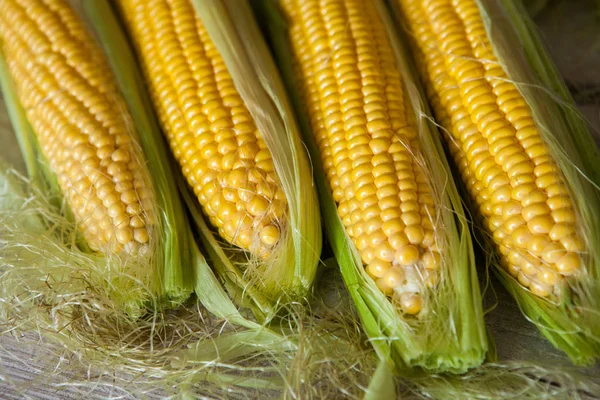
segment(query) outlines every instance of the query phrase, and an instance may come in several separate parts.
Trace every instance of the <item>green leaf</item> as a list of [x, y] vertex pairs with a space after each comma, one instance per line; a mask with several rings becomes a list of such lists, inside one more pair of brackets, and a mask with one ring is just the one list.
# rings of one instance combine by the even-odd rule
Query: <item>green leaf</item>
[[386, 361], [381, 360], [375, 372], [364, 396], [364, 400], [398, 399], [399, 399], [396, 394], [396, 387], [392, 370]]

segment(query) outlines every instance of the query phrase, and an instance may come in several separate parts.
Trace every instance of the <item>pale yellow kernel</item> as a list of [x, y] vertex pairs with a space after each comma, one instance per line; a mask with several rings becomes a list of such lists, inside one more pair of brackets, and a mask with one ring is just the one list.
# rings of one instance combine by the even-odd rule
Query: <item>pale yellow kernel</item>
[[517, 186], [513, 188], [512, 194], [512, 198], [522, 201], [528, 197], [536, 188], [535, 184], [528, 183], [524, 183]]
[[411, 244], [416, 245], [421, 244], [424, 238], [424, 233], [425, 235], [423, 228], [419, 225], [414, 225], [410, 226], [407, 226], [404, 231], [405, 234]]
[[557, 210], [565, 208], [570, 207], [571, 203], [569, 198], [566, 196], [552, 196], [554, 197], [549, 197], [546, 202], [550, 209], [554, 211], [555, 210]]
[[527, 245], [527, 249], [531, 252], [536, 253], [540, 253], [544, 251], [544, 250], [550, 242], [549, 236], [545, 235], [533, 235], [529, 241]]
[[389, 236], [389, 242], [393, 249], [397, 251], [404, 247], [404, 246], [409, 244], [408, 238], [406, 236], [403, 232], [399, 232], [391, 236]]
[[563, 237], [560, 241], [560, 242], [565, 249], [569, 252], [582, 252], [584, 247], [583, 243], [581, 239], [575, 235], [568, 235], [570, 236]]
[[386, 235], [390, 237], [395, 234], [401, 232], [405, 229], [405, 226], [403, 222], [399, 219], [391, 219], [386, 221], [381, 224], [381, 227]]
[[248, 249], [251, 248], [252, 244], [252, 237], [253, 237], [251, 229], [239, 229], [235, 239], [237, 243], [240, 247]]
[[286, 211], [286, 205], [285, 201], [276, 199], [271, 202], [271, 208], [270, 208], [272, 216], [277, 220], [282, 219]]
[[556, 262], [555, 267], [558, 272], [563, 275], [571, 275], [576, 272], [579, 268], [581, 263], [579, 255], [575, 253], [568, 252], [563, 256]]
[[[385, 232], [384, 224], [382, 221], [378, 216], [374, 216], [376, 217], [371, 218], [364, 222], [363, 228], [366, 233], [371, 234], [383, 228], [384, 234]], [[353, 212], [357, 213], [360, 217], [361, 212], [358, 209]]]
[[399, 209], [389, 208], [384, 210], [383, 210], [380, 215], [381, 219], [385, 222], [386, 221], [396, 219], [400, 219], [401, 215], [401, 211]]
[[433, 227], [430, 229], [426, 229], [425, 232], [424, 238], [421, 244], [422, 246], [426, 248], [433, 247], [435, 244], [435, 236], [434, 232]]
[[438, 268], [440, 264], [441, 260], [441, 257], [439, 252], [434, 251], [430, 251], [425, 253], [422, 258], [423, 264], [423, 266], [427, 269], [434, 270]]
[[133, 176], [131, 172], [129, 171], [126, 171], [115, 174], [113, 177], [114, 182], [118, 183], [120, 182], [131, 181], [133, 180]]
[[546, 284], [543, 283], [536, 280], [532, 280], [530, 283], [529, 288], [532, 293], [538, 296], [542, 297], [546, 297], [550, 295], [551, 291], [551, 287]]
[[494, 203], [504, 203], [508, 202], [511, 198], [512, 194], [512, 190], [511, 186], [507, 185], [505, 185], [497, 189], [492, 193], [491, 200]]
[[389, 287], [383, 278], [380, 278], [376, 280], [376, 284], [380, 291], [384, 294], [388, 296], [390, 296], [394, 293], [393, 288]]
[[379, 138], [375, 139], [372, 139], [369, 143], [369, 145], [374, 155], [380, 154], [386, 152], [389, 148], [391, 144], [391, 140], [384, 138]]
[[537, 259], [533, 257], [528, 256], [524, 256], [524, 261], [521, 265], [521, 269], [523, 272], [527, 277], [531, 278], [536, 276], [538, 272], [538, 266], [540, 265], [540, 261]]
[[511, 275], [512, 276], [516, 278], [518, 275], [520, 271], [520, 267], [516, 265], [512, 265], [512, 264], [508, 266], [508, 271]]
[[364, 250], [368, 247], [370, 247], [370, 242], [371, 236], [367, 234], [361, 234], [358, 236], [354, 236], [357, 237], [357, 238], [355, 242], [356, 246], [359, 251], [363, 251]]
[[280, 235], [279, 229], [274, 225], [268, 225], [261, 229], [259, 234], [261, 242], [266, 246], [270, 247], [275, 245], [279, 239]]
[[400, 207], [402, 212], [405, 213], [412, 212], [416, 212], [420, 210], [420, 207], [418, 203], [414, 201], [409, 201], [407, 202], [402, 202]]
[[383, 241], [377, 246], [376, 251], [377, 258], [378, 258], [384, 261], [390, 262], [394, 261], [395, 255], [395, 251], [387, 241]]
[[120, 196], [115, 192], [112, 192], [102, 198], [102, 203], [105, 207], [109, 208], [120, 200]]
[[373, 232], [374, 233], [368, 235], [369, 239], [369, 246], [375, 248], [381, 243], [385, 241], [387, 241], [387, 237], [385, 235], [382, 231], [378, 230], [379, 231]]
[[238, 193], [238, 189], [230, 188], [227, 187], [222, 189], [222, 194], [224, 198], [228, 201], [233, 203], [237, 203], [239, 199]]
[[575, 233], [573, 225], [564, 223], [557, 223], [551, 229], [548, 234], [550, 238], [554, 241], [559, 241], [563, 238], [574, 234]]
[[563, 184], [554, 184], [550, 186], [546, 189], [546, 190], [548, 197], [559, 196], [567, 196], [567, 191]]
[[391, 266], [391, 263], [387, 262], [381, 260], [376, 258], [371, 263], [367, 265], [366, 269], [369, 275], [376, 278], [383, 278], [388, 270]]
[[558, 209], [551, 212], [552, 217], [556, 223], [560, 223], [575, 224], [576, 220], [576, 216], [573, 210], [569, 208], [561, 208], [563, 209]]
[[123, 148], [119, 148], [113, 152], [111, 156], [113, 161], [127, 163], [131, 161], [131, 157], [129, 152]]
[[136, 215], [140, 213], [141, 213], [142, 209], [141, 204], [138, 202], [134, 202], [136, 203], [131, 203], [127, 205], [126, 210], [126, 212], [130, 215]]
[[395, 288], [403, 284], [404, 278], [404, 274], [401, 268], [395, 267], [390, 267], [386, 272], [383, 278], [386, 284], [391, 288]]
[[513, 217], [512, 216], [521, 214], [522, 208], [521, 204], [518, 201], [512, 200], [503, 205], [503, 209], [502, 214], [505, 218]]
[[133, 231], [131, 228], [127, 227], [125, 228], [120, 228], [118, 229], [116, 234], [116, 238], [119, 243], [124, 244], [128, 243], [133, 240]]
[[544, 203], [537, 203], [524, 207], [521, 213], [526, 221], [529, 221], [536, 217], [546, 215], [550, 213], [549, 207]]
[[134, 229], [134, 231], [133, 236], [136, 242], [143, 244], [147, 243], [149, 241], [149, 237], [147, 229], [143, 228], [141, 229]]
[[551, 242], [551, 243], [547, 245], [543, 252], [542, 257], [543, 261], [549, 264], [553, 264], [563, 257], [566, 253], [564, 249], [560, 244], [555, 242]]
[[527, 225], [531, 232], [535, 234], [542, 234], [549, 233], [553, 226], [554, 226], [554, 222], [550, 216], [551, 215], [540, 215], [529, 220]]
[[216, 193], [209, 199], [209, 201], [207, 206], [207, 210], [210, 217], [211, 216], [216, 217], [218, 211], [220, 207], [221, 200], [222, 198], [220, 194]]
[[120, 215], [125, 213], [125, 207], [122, 203], [118, 202], [111, 205], [108, 209], [108, 213], [110, 217], [115, 218]]
[[[510, 233], [514, 232], [517, 228], [524, 226], [526, 222], [522, 216], [521, 214], [517, 214], [510, 217], [504, 222], [503, 228], [506, 232]], [[498, 221], [501, 222], [503, 217]]]
[[242, 188], [238, 189], [238, 196], [240, 200], [241, 201], [246, 202], [250, 202], [255, 196], [256, 191], [252, 183], [247, 183], [246, 188]]
[[238, 189], [242, 187], [246, 184], [247, 180], [247, 170], [242, 168], [232, 170], [227, 176], [227, 183], [229, 187]]
[[406, 245], [396, 252], [395, 256], [395, 260], [398, 264], [403, 265], [414, 265], [418, 261], [419, 257], [419, 252], [418, 248], [412, 245]]
[[367, 265], [371, 263], [375, 258], [375, 250], [369, 247], [367, 248], [361, 252], [361, 256], [363, 263], [367, 264]]
[[129, 204], [133, 203], [137, 201], [137, 193], [133, 190], [129, 190], [122, 193], [120, 198], [124, 203]]
[[[254, 143], [247, 143], [243, 145], [242, 145], [239, 150], [239, 154], [240, 158], [250, 160], [254, 160], [259, 151], [259, 150], [258, 146]], [[266, 162], [271, 160], [269, 159], [265, 160], [260, 162]]]
[[540, 272], [539, 272], [537, 277], [540, 281], [541, 282], [549, 286], [553, 286], [558, 283], [560, 279], [558, 274], [557, 273], [552, 271], [547, 268], [541, 268]]
[[421, 296], [415, 293], [403, 293], [400, 297], [400, 305], [403, 311], [408, 314], [412, 315], [416, 315], [421, 311], [422, 307], [422, 301]]
[[256, 216], [260, 216], [264, 214], [267, 210], [270, 204], [268, 200], [260, 196], [255, 196], [247, 203], [247, 210], [250, 215]]
[[543, 175], [537, 178], [535, 182], [538, 187], [544, 189], [549, 187], [557, 182], [557, 177], [554, 173], [550, 173], [550, 174]]
[[527, 248], [528, 243], [532, 236], [531, 232], [527, 226], [521, 226], [514, 230], [512, 234], [512, 239], [516, 246], [523, 249]]
[[416, 225], [420, 224], [421, 220], [421, 216], [418, 212], [412, 211], [414, 212], [410, 212], [402, 213], [401, 218], [405, 225], [407, 226]]
[[267, 160], [259, 162], [256, 165], [256, 167], [268, 173], [270, 173], [274, 172], [274, 168], [273, 161], [271, 160]]
[[519, 271], [517, 278], [519, 282], [522, 285], [528, 288], [531, 282], [529, 278], [522, 272], [524, 271]]

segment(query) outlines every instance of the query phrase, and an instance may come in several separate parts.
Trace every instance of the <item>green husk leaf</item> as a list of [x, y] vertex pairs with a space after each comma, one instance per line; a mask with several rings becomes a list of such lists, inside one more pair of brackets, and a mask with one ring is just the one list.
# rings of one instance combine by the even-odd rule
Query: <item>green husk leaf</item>
[[548, 54], [531, 19], [530, 20], [521, 1], [487, 0], [478, 2], [486, 27], [499, 60], [532, 109], [533, 115], [542, 136], [564, 176], [571, 193], [571, 198], [579, 214], [579, 220], [588, 253], [583, 255], [584, 264], [581, 273], [568, 279], [561, 297], [556, 303], [536, 296], [525, 289], [496, 262], [496, 271], [500, 279], [515, 298], [524, 314], [554, 346], [565, 352], [575, 364], [592, 364], [600, 355], [600, 251], [597, 245], [600, 241], [600, 169], [600, 153], [565, 84]]
[[171, 298], [175, 305], [188, 297], [194, 286], [194, 272], [191, 266], [192, 252], [195, 246], [190, 234], [187, 221], [178, 196], [176, 186], [171, 177], [176, 175], [168, 157], [167, 148], [152, 109], [134, 58], [123, 31], [106, 1], [83, 1], [82, 5], [84, 12], [95, 32], [112, 68], [132, 116], [151, 176], [160, 214], [162, 236], [156, 245], [159, 256], [156, 260], [156, 268], [162, 286], [159, 292], [159, 297]]
[[419, 122], [419, 129], [427, 165], [438, 196], [438, 201], [443, 202], [441, 214], [447, 231], [446, 239], [449, 247], [449, 259], [441, 268], [440, 284], [431, 295], [433, 312], [429, 313], [424, 321], [412, 321], [403, 317], [365, 272], [356, 249], [344, 229], [328, 186], [315, 142], [296, 87], [292, 67], [293, 57], [287, 37], [287, 24], [275, 1], [264, 0], [256, 3], [257, 11], [262, 17], [301, 123], [305, 142], [310, 152], [321, 203], [326, 231], [335, 256], [341, 269], [344, 280], [360, 316], [363, 327], [380, 358], [401, 368], [420, 367], [430, 370], [462, 372], [483, 362], [487, 348], [487, 344], [480, 293], [475, 269], [472, 244], [460, 198], [452, 180], [448, 165], [434, 127], [429, 121], [429, 113], [422, 100], [415, 75], [396, 39], [384, 6], [379, 0], [376, 4], [397, 54], [398, 64], [405, 79], [407, 91]]
[[265, 46], [246, 2], [239, 1], [233, 2], [218, 0], [193, 0], [195, 9], [220, 53], [237, 88], [272, 155], [275, 168], [288, 202], [287, 227], [284, 232], [283, 244], [273, 251], [273, 255], [267, 260], [247, 260], [237, 263], [231, 260], [231, 251], [220, 245], [201, 218], [200, 205], [188, 198], [188, 207], [197, 208], [193, 219], [202, 233], [203, 240], [220, 275], [227, 283], [233, 297], [242, 304], [251, 305], [259, 319], [270, 319], [273, 315], [274, 306], [278, 303], [302, 300], [308, 295], [317, 269], [322, 243], [318, 203], [307, 156], [300, 140], [300, 136], [276, 69]]
[[364, 400], [368, 400], [391, 399], [398, 398], [396, 395], [396, 386], [393, 374], [388, 363], [384, 360], [381, 360], [374, 374], [365, 394]]

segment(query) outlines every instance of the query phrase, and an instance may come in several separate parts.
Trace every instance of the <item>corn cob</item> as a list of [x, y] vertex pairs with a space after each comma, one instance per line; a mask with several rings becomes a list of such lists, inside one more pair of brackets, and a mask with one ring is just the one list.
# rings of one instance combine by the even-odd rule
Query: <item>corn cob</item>
[[[257, 11], [263, 16], [302, 123], [306, 141], [312, 156], [328, 236], [346, 285], [361, 317], [363, 327], [381, 359], [400, 368], [417, 366], [436, 371], [463, 371], [481, 363], [487, 348], [483, 325], [480, 295], [475, 274], [472, 244], [456, 187], [448, 180], [449, 170], [440, 142], [425, 118], [416, 118], [426, 113], [412, 72], [381, 1], [339, 0], [280, 0], [278, 9], [271, 1], [257, 2]], [[441, 337], [440, 332], [455, 332]]]
[[90, 247], [95, 250], [108, 249], [131, 252], [146, 249], [152, 233], [154, 197], [147, 172], [141, 162], [142, 157], [128, 116], [124, 111], [126, 106], [102, 53], [73, 10], [62, 0], [43, 1], [37, 0], [0, 0], [0, 42], [21, 103], [34, 130], [43, 154], [53, 171], [83, 235]]
[[124, 0], [119, 2], [122, 8], [150, 84], [152, 97], [171, 148], [187, 180], [213, 225], [224, 239], [263, 258], [267, 258], [279, 241], [286, 219], [287, 202], [274, 168], [271, 154], [238, 92], [224, 62], [189, 0]]
[[[74, 307], [86, 301], [81, 296], [87, 296], [98, 304], [111, 304], [115, 312], [137, 317], [149, 306], [176, 305], [188, 297], [195, 285], [193, 273], [205, 273], [208, 266], [196, 247], [182, 208], [160, 132], [150, 116], [135, 68], [131, 68], [129, 48], [122, 40], [110, 41], [121, 33], [113, 18], [102, 10], [102, 2], [83, 3], [81, 8], [93, 8], [89, 21], [95, 21], [100, 13], [113, 25], [93, 31], [102, 38], [98, 41], [71, 3], [64, 0], [0, 0], [0, 85], [30, 178], [31, 204], [36, 204], [34, 224], [6, 226], [5, 236], [27, 248], [24, 257], [16, 250], [13, 278], [15, 291], [31, 291], [43, 298], [44, 289], [37, 286], [46, 281], [61, 282], [61, 287], [52, 286], [50, 295], [43, 300], [52, 305], [62, 288], [69, 293], [61, 301]], [[39, 266], [37, 275], [23, 272], [19, 265], [26, 260]], [[77, 293], [79, 297], [69, 302], [66, 298]]]
[[519, 1], [437, 0], [398, 0], [394, 2], [398, 15], [411, 33], [421, 75], [427, 87], [427, 93], [463, 181], [497, 256], [499, 277], [519, 302], [522, 309], [552, 343], [564, 351], [577, 363], [590, 363], [600, 355], [599, 329], [596, 317], [600, 287], [598, 272], [599, 253], [591, 245], [596, 241], [600, 222], [596, 215], [600, 202], [596, 166], [600, 156], [585, 124], [574, 109], [573, 101], [526, 15], [525, 9]]
[[475, 0], [449, 1], [422, 1], [402, 0], [401, 3], [420, 49], [425, 54], [423, 69], [427, 71], [433, 107], [449, 136], [450, 147], [463, 179], [502, 255], [503, 266], [524, 286], [539, 296], [560, 295], [561, 280], [579, 272], [581, 263], [580, 254], [585, 252], [576, 221], [578, 217], [563, 175], [550, 154], [533, 119], [530, 108], [495, 56]]
[[359, 1], [331, 2], [285, 0], [281, 3], [290, 20], [290, 37], [299, 61], [298, 68], [304, 88], [304, 95], [316, 140], [339, 214], [349, 235], [360, 252], [367, 271], [384, 293], [395, 296], [406, 314], [418, 314], [422, 308], [421, 287], [426, 283], [432, 286], [436, 281], [441, 248], [436, 233], [440, 226], [417, 135], [413, 112], [407, 105], [404, 84], [394, 60], [394, 55], [383, 25], [379, 22], [376, 9]]
[[[184, 174], [179, 186], [200, 236], [221, 278], [225, 280], [232, 296], [246, 305], [249, 301], [258, 319], [268, 318], [280, 301], [304, 299], [316, 273], [322, 241], [318, 203], [307, 155], [276, 69], [246, 3], [235, 4], [219, 0], [119, 0], [118, 4], [121, 16], [129, 32], [150, 88], [150, 93], [170, 148]], [[205, 215], [210, 221], [211, 228], [206, 224]]]

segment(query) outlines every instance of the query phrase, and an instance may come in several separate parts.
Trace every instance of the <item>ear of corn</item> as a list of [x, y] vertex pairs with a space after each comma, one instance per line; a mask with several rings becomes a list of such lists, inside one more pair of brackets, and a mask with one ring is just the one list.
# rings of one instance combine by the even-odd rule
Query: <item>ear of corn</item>
[[[285, 94], [277, 80], [271, 62], [249, 13], [238, 12], [235, 5], [220, 1], [156, 0], [148, 2], [139, 0], [120, 0], [118, 4], [148, 80], [152, 97], [168, 142], [189, 186], [193, 191], [197, 201], [189, 201], [202, 238], [223, 278], [232, 288], [255, 304], [263, 315], [270, 313], [269, 304], [284, 295], [294, 298], [304, 297], [315, 275], [321, 244], [321, 237], [317, 202], [307, 158], [284, 98]], [[210, 228], [202, 221], [202, 212], [210, 222]], [[212, 230], [217, 231], [224, 243], [214, 236]]]
[[133, 117], [129, 110], [140, 105], [139, 94], [133, 89], [136, 99], [126, 101], [103, 52], [78, 15], [66, 1], [32, 1], [2, 0], [0, 4], [0, 30], [2, 90], [10, 109], [11, 118], [25, 157], [29, 175], [45, 195], [63, 197], [58, 203], [70, 215], [80, 234], [79, 249], [87, 253], [89, 261], [104, 266], [106, 283], [113, 296], [134, 313], [157, 299], [178, 303], [188, 297], [194, 285], [191, 258], [190, 234], [185, 232], [185, 217], [177, 205], [176, 186], [168, 179], [169, 169], [164, 170], [159, 156], [160, 134], [148, 122], [147, 109], [139, 108]]
[[498, 273], [529, 318], [555, 346], [563, 350], [577, 363], [590, 363], [599, 356], [600, 325], [595, 317], [599, 309], [600, 289], [598, 266], [600, 254], [596, 248], [600, 226], [598, 214], [600, 203], [597, 166], [600, 161], [597, 148], [556, 70], [546, 54], [520, 2], [507, 1], [447, 0], [434, 1], [394, 0], [399, 15], [411, 32], [421, 73], [437, 118], [444, 130], [448, 146], [497, 256]]
[[311, 153], [328, 236], [345, 281], [361, 317], [363, 326], [380, 357], [401, 367], [419, 367], [440, 371], [462, 371], [482, 363], [487, 347], [480, 294], [475, 271], [471, 240], [458, 194], [453, 184], [439, 139], [433, 134], [426, 115], [411, 69], [394, 34], [382, 2], [344, 1], [285, 1], [279, 2], [281, 13], [272, 2], [259, 2], [256, 7], [263, 15], [281, 67], [303, 123], [304, 137]]

